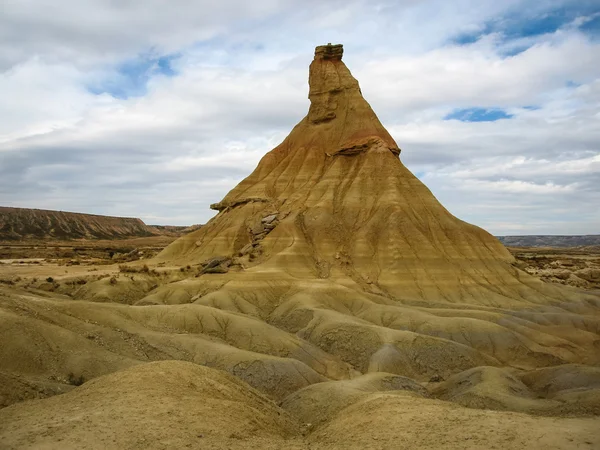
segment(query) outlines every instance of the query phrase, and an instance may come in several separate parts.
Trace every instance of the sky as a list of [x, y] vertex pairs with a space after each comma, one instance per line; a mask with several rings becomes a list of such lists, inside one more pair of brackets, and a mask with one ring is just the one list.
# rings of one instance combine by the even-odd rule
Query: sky
[[264, 154], [279, 144], [308, 111], [308, 68], [316, 46], [330, 42], [344, 44], [344, 61], [360, 84], [362, 93], [400, 146], [402, 162], [425, 183], [450, 212], [497, 235], [526, 234], [600, 234], [600, 0], [343, 0], [262, 0], [254, 3], [243, 0], [3, 0], [0, 18], [0, 205], [61, 210], [142, 218], [148, 224], [188, 225], [207, 222], [215, 213], [208, 208], [250, 173]]

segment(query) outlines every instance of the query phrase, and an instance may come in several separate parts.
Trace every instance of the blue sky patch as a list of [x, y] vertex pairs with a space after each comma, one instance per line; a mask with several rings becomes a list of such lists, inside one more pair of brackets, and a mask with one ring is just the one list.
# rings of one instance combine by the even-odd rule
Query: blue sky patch
[[594, 17], [582, 24], [579, 28], [582, 32], [596, 36], [600, 35], [600, 12]]
[[508, 119], [513, 117], [513, 115], [507, 113], [501, 109], [495, 109], [479, 108], [458, 109], [449, 114], [444, 117], [444, 120], [457, 120], [465, 122], [490, 122], [503, 119]]
[[117, 98], [124, 99], [131, 97], [146, 95], [147, 90], [147, 83], [151, 77], [160, 75], [170, 77], [175, 76], [177, 73], [172, 66], [172, 61], [179, 57], [179, 55], [164, 55], [159, 57], [146, 54], [124, 62], [117, 66], [111, 74], [106, 78], [98, 83], [88, 86], [88, 90], [96, 95], [107, 93]]
[[[561, 28], [573, 22], [578, 17], [591, 17], [591, 19], [583, 23], [579, 28], [583, 33], [594, 35], [600, 34], [600, 4], [594, 0], [575, 2], [566, 2], [564, 6], [545, 11], [537, 10], [528, 15], [521, 10], [510, 13], [503, 17], [486, 22], [479, 31], [460, 34], [451, 39], [452, 44], [465, 45], [474, 43], [484, 36], [493, 33], [499, 33], [505, 42], [518, 39], [529, 38], [555, 32]], [[523, 52], [527, 47], [519, 46], [506, 53], [506, 57]]]

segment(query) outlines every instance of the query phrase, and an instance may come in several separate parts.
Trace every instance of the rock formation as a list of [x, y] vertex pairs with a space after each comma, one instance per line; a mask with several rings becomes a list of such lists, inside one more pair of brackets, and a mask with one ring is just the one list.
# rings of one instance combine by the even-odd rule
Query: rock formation
[[343, 62], [341, 45], [318, 46], [309, 73], [310, 111], [282, 143], [262, 158], [257, 168], [219, 203], [210, 206], [220, 213], [203, 228], [176, 241], [160, 255], [160, 260], [198, 263], [220, 256], [241, 256], [239, 262], [252, 276], [268, 271], [270, 279], [279, 275], [307, 279], [326, 279], [346, 284], [353, 283], [358, 290], [396, 299], [415, 301], [472, 302], [496, 306], [519, 301], [538, 301], [540, 290], [553, 297], [562, 298], [562, 293], [541, 286], [539, 281], [519, 272], [512, 266], [513, 258], [498, 240], [482, 229], [459, 220], [444, 208], [427, 188], [400, 162], [398, 145], [382, 125], [361, 93], [358, 83]]
[[[384, 371], [412, 377], [437, 377], [480, 365], [504, 365], [526, 368], [570, 362], [600, 362], [599, 340], [570, 313], [589, 311], [597, 315], [598, 298], [542, 282], [517, 268], [511, 255], [499, 241], [484, 230], [455, 218], [400, 161], [400, 149], [363, 97], [358, 84], [342, 60], [342, 46], [318, 46], [309, 70], [309, 112], [281, 144], [264, 156], [255, 170], [212, 208], [220, 211], [206, 226], [175, 241], [157, 257], [164, 263], [200, 264], [205, 268], [197, 280], [185, 283], [185, 295], [177, 283], [162, 287], [144, 299], [147, 303], [190, 302], [253, 315], [291, 332], [334, 354], [360, 372]], [[218, 259], [220, 266], [205, 270]]]

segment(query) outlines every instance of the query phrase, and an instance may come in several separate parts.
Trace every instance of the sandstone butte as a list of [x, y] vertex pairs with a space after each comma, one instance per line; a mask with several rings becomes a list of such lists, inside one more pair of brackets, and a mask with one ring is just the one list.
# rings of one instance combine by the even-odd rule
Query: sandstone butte
[[400, 161], [400, 148], [375, 115], [342, 59], [342, 45], [318, 46], [309, 73], [310, 110], [281, 144], [264, 156], [255, 170], [213, 207], [219, 213], [203, 227], [174, 241], [149, 264], [165, 268], [198, 267], [197, 275], [157, 282], [147, 272], [109, 284], [108, 278], [91, 282], [64, 297], [0, 287], [0, 394], [8, 405], [24, 398], [32, 391], [48, 395], [68, 390], [61, 381], [69, 374], [90, 381], [59, 396], [15, 404], [0, 410], [0, 440], [9, 448], [160, 448], [194, 446], [209, 448], [513, 448], [600, 448], [600, 297], [568, 287], [546, 284], [518, 269], [508, 251], [490, 234], [451, 215]]
[[361, 295], [377, 295], [379, 303], [408, 303], [431, 307], [435, 304], [473, 304], [492, 307], [547, 305], [573, 300], [578, 297], [562, 289], [547, 285], [513, 267], [513, 257], [497, 239], [482, 229], [459, 220], [441, 205], [430, 191], [399, 161], [400, 149], [363, 97], [357, 81], [342, 61], [342, 45], [317, 47], [309, 75], [310, 111], [281, 144], [263, 157], [257, 168], [218, 203], [210, 205], [220, 213], [200, 230], [179, 239], [163, 251], [159, 260], [180, 263], [208, 261], [212, 258], [232, 258], [245, 269], [225, 277], [229, 282], [221, 291], [233, 296], [245, 291], [248, 283], [259, 289], [276, 282], [287, 286], [307, 284], [310, 289], [349, 289]]

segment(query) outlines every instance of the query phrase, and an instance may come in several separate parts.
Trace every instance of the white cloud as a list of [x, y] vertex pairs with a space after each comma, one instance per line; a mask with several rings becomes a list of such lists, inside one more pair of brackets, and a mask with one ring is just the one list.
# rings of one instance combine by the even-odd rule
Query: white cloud
[[[250, 172], [263, 154], [278, 144], [307, 111], [307, 68], [314, 45], [332, 41], [345, 43], [347, 64], [361, 83], [363, 93], [403, 149], [402, 161], [418, 174], [452, 212], [493, 232], [600, 232], [600, 215], [588, 206], [600, 203], [600, 72], [595, 61], [600, 60], [600, 44], [581, 34], [572, 24], [555, 33], [525, 38], [511, 44], [532, 46], [511, 58], [503, 55], [510, 44], [493, 33], [468, 46], [451, 45], [451, 38], [462, 32], [483, 30], [486, 22], [517, 6], [551, 7], [562, 2], [422, 1], [302, 2], [302, 8], [292, 0], [248, 3], [230, 0], [218, 3], [179, 1], [165, 7], [163, 2], [50, 2], [38, 1], [11, 2], [0, 18], [0, 115], [0, 204], [136, 216], [152, 222], [189, 224], [206, 221], [213, 213], [207, 208]], [[177, 53], [174, 78], [152, 73], [142, 96], [123, 99], [93, 94], [86, 88], [114, 75], [120, 63], [145, 54]], [[502, 107], [514, 118], [492, 122], [463, 122], [442, 119], [452, 110], [473, 107]]]
[[370, 81], [370, 86], [363, 89], [370, 98], [373, 104], [396, 113], [418, 113], [423, 109], [435, 107], [442, 108], [457, 108], [474, 106], [487, 107], [515, 107], [538, 104], [549, 100], [547, 96], [564, 87], [567, 81], [581, 83], [591, 82], [598, 77], [597, 61], [600, 57], [600, 46], [591, 42], [575, 31], [557, 42], [544, 42], [512, 57], [504, 57], [498, 54], [494, 39], [484, 39], [471, 46], [446, 46], [415, 56], [391, 55], [387, 58], [369, 61], [355, 73], [359, 80]]

